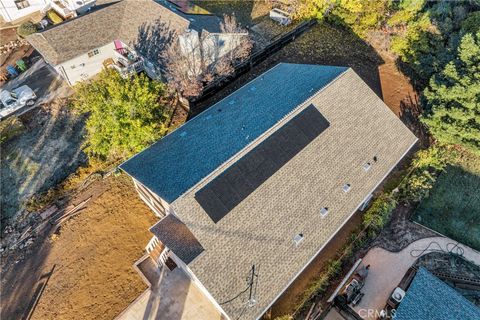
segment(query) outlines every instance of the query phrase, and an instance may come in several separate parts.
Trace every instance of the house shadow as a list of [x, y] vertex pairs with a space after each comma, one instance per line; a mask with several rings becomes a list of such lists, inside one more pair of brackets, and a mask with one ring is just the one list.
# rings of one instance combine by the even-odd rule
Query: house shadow
[[249, 70], [236, 78], [232, 78], [213, 95], [203, 99], [199, 99], [191, 104], [190, 118], [201, 112], [269, 69], [282, 62], [290, 63], [341, 66], [351, 67], [379, 97], [383, 97], [378, 67], [385, 62], [374, 48], [348, 28], [341, 26], [336, 26], [326, 23], [320, 23], [313, 26], [293, 41], [275, 51]]
[[[18, 252], [10, 251], [9, 255], [2, 257], [2, 281], [0, 317], [3, 319], [19, 319], [26, 320], [30, 319], [37, 305], [50, 278], [54, 272], [54, 266], [50, 268], [50, 272], [45, 272], [46, 265], [45, 264], [51, 250], [51, 244], [48, 240], [51, 226], [47, 225], [43, 233], [37, 236], [32, 246], [27, 249], [32, 253], [25, 259], [19, 259]], [[16, 259], [20, 260], [14, 261]]]
[[167, 319], [171, 320], [192, 319], [196, 318], [200, 319], [223, 320], [224, 318], [216, 308], [204, 295], [196, 285], [191, 280], [182, 269], [177, 267], [170, 271], [166, 266], [159, 267], [152, 263], [152, 267], [156, 269], [157, 277], [150, 277], [150, 284], [149, 289], [145, 292], [134, 302], [135, 306], [131, 306], [119, 318], [118, 320], [129, 319], [133, 316], [139, 319], [146, 320], [162, 320]]

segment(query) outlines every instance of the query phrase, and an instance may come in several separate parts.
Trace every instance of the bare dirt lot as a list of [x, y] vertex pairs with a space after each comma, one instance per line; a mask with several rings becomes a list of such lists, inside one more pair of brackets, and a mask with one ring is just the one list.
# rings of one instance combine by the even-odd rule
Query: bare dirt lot
[[70, 201], [76, 204], [83, 198], [95, 195], [80, 214], [63, 224], [58, 235], [45, 238], [38, 237], [32, 246], [27, 248], [28, 259], [14, 263], [2, 256], [2, 319], [22, 319], [28, 312], [38, 291], [37, 287], [45, 280], [41, 276], [48, 273], [55, 264], [55, 269], [35, 309], [32, 319], [112, 319], [133, 301], [147, 287], [131, 266], [141, 256], [144, 248], [151, 236], [148, 229], [156, 220], [150, 209], [138, 198], [130, 178], [125, 175], [120, 175], [95, 182], [77, 198]]
[[87, 158], [81, 149], [84, 131], [84, 117], [75, 114], [70, 111], [64, 100], [57, 100], [52, 103], [33, 110], [20, 118], [25, 127], [25, 132], [2, 144], [0, 175], [2, 193], [1, 202], [1, 214], [3, 223], [18, 212], [27, 198], [39, 192], [43, 192], [54, 186], [76, 170], [78, 166], [86, 162]]

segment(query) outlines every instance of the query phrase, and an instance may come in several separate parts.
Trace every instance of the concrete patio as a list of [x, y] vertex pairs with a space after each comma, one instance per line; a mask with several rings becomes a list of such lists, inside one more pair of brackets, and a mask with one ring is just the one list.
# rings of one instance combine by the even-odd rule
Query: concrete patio
[[480, 266], [480, 253], [473, 249], [459, 243], [456, 247], [457, 242], [451, 239], [444, 237], [432, 237], [418, 240], [412, 243], [402, 250], [398, 252], [390, 252], [378, 247], [371, 249], [363, 259], [362, 263], [365, 265], [370, 265], [369, 273], [362, 291], [365, 295], [360, 302], [354, 309], [363, 319], [376, 319], [378, 312], [383, 309], [390, 295], [400, 282], [407, 271], [415, 262], [421, 256], [433, 252], [441, 250], [447, 252], [460, 253], [457, 248], [464, 252], [462, 257]]
[[120, 320], [161, 320], [165, 319], [172, 320], [199, 320], [203, 319], [214, 320], [224, 319], [214, 306], [180, 268], [175, 268], [172, 272], [166, 268], [162, 268], [159, 273], [158, 281], [145, 291], [125, 310], [115, 319]]

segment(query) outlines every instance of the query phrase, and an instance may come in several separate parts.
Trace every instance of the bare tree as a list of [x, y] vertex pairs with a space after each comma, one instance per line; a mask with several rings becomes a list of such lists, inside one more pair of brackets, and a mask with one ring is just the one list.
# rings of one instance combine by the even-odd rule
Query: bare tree
[[222, 34], [211, 34], [206, 31], [199, 33], [193, 30], [182, 35], [166, 49], [164, 57], [166, 74], [169, 85], [173, 90], [185, 98], [192, 98], [200, 95], [205, 85], [220, 77], [226, 76], [234, 72], [234, 65], [239, 62], [249, 57], [253, 45], [246, 30], [241, 28], [234, 16], [225, 16], [221, 25]]

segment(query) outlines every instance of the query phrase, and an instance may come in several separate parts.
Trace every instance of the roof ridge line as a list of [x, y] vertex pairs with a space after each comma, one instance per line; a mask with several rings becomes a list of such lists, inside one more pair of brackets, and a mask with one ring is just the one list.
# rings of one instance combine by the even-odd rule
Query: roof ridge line
[[[259, 142], [265, 140], [269, 136], [278, 128], [282, 126], [289, 120], [292, 118], [294, 113], [298, 113], [302, 108], [305, 108], [309, 101], [344, 75], [348, 70], [354, 70], [349, 67], [342, 72], [336, 77], [327, 84], [321, 88], [294, 108], [276, 123], [266, 130], [258, 137], [252, 141], [228, 159], [219, 165], [217, 168], [201, 179], [199, 181], [176, 198], [170, 205], [172, 205], [178, 200], [182, 199], [185, 195], [189, 193], [195, 188], [206, 180], [218, 173], [220, 170], [224, 171], [238, 160], [237, 156], [243, 152]], [[269, 71], [273, 69], [279, 65], [285, 63], [281, 62], [274, 67], [268, 70]], [[254, 78], [254, 80], [266, 73], [266, 72]], [[213, 107], [213, 105], [207, 109], [207, 110]], [[240, 88], [234, 91], [234, 92], [238, 91]]]
[[[144, 151], [151, 147], [172, 134], [186, 125], [194, 121], [203, 114], [207, 112], [215, 106], [224, 100], [228, 98], [238, 91], [239, 90], [248, 85], [260, 77], [274, 69], [281, 64], [282, 64], [282, 62], [278, 63], [278, 64], [256, 77], [246, 83], [239, 88], [235, 90], [228, 95], [207, 108], [189, 120], [184, 122], [184, 123], [177, 127], [172, 131], [168, 133], [141, 151], [137, 153], [128, 159], [121, 163], [121, 164], [117, 166], [120, 167], [126, 163], [133, 159]], [[172, 203], [174, 202], [182, 196], [178, 196]]]

